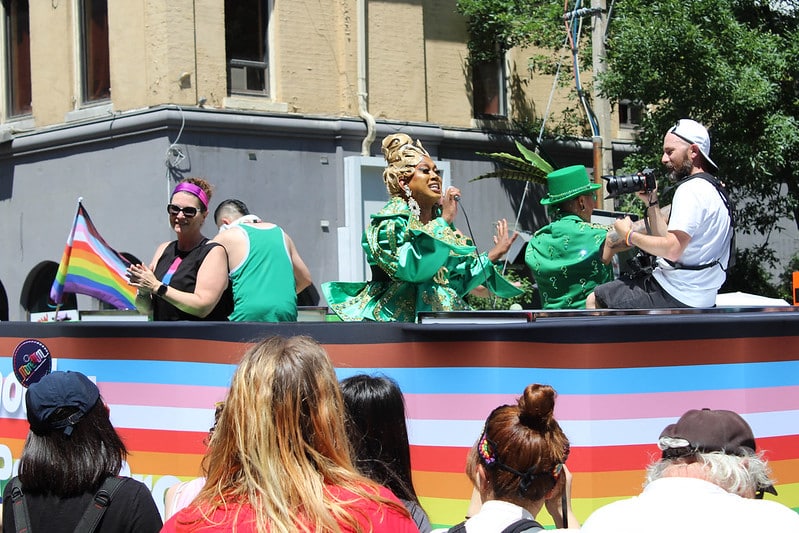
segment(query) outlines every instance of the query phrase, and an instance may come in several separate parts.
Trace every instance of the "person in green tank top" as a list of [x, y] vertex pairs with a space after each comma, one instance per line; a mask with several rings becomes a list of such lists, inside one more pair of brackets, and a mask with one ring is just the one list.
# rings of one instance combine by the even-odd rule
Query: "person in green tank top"
[[610, 227], [591, 223], [591, 216], [596, 204], [596, 192], [602, 185], [590, 182], [586, 168], [580, 164], [553, 171], [547, 175], [548, 195], [541, 200], [541, 205], [550, 206], [551, 223], [539, 229], [529, 241], [525, 255], [525, 260], [533, 274], [541, 297], [542, 309], [584, 309], [587, 297], [597, 285], [613, 280], [612, 256], [621, 249], [612, 247], [614, 243], [608, 236]]
[[222, 230], [213, 240], [225, 246], [228, 254], [229, 275], [233, 290], [234, 310], [228, 318], [232, 321], [253, 321], [270, 322], [297, 321], [297, 294], [310, 285], [312, 281], [310, 272], [300, 256], [291, 238], [277, 225], [262, 221], [250, 213], [245, 204], [239, 200], [230, 199], [222, 202], [215, 211], [215, 221]]

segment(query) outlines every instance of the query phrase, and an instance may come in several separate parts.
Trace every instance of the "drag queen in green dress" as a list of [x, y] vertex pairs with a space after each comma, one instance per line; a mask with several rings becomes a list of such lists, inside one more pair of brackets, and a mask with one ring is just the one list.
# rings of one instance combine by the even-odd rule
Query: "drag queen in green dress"
[[516, 235], [509, 236], [506, 220], [498, 220], [493, 249], [479, 255], [471, 242], [452, 225], [457, 214], [460, 191], [452, 186], [442, 192], [442, 180], [434, 163], [419, 141], [414, 142], [407, 134], [397, 133], [385, 138], [381, 147], [387, 163], [383, 178], [391, 198], [378, 213], [371, 215], [371, 221], [364, 233], [362, 243], [373, 278], [368, 282], [329, 282], [321, 285], [330, 308], [344, 321], [398, 321], [415, 322], [417, 312], [463, 310], [470, 309], [462, 297], [471, 291], [490, 291], [502, 297], [516, 296], [522, 292], [501, 276], [494, 264], [507, 252]]

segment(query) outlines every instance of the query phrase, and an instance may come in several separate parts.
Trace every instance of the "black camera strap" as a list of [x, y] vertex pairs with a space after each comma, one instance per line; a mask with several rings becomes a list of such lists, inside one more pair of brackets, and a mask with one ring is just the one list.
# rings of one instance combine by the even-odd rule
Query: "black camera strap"
[[725, 273], [735, 262], [735, 232], [736, 224], [734, 208], [727, 192], [722, 182], [714, 176], [706, 172], [703, 172], [691, 175], [678, 182], [673, 188], [676, 188], [688, 181], [695, 178], [703, 179], [712, 184], [720, 196], [728, 212], [732, 234], [730, 242], [730, 251], [727, 268], [726, 269], [721, 265], [720, 258], [705, 264], [695, 265], [686, 265], [663, 258], [667, 263], [675, 269], [694, 270], [703, 270], [718, 265]]

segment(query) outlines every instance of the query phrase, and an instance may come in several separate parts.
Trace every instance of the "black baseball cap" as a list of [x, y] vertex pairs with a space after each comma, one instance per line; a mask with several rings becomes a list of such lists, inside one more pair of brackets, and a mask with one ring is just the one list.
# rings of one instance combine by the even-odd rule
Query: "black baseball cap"
[[[53, 430], [62, 429], [66, 435], [71, 435], [74, 426], [97, 402], [100, 396], [98, 387], [82, 373], [70, 371], [55, 371], [45, 376], [39, 381], [28, 388], [26, 396], [27, 417], [31, 428], [37, 434], [47, 433]], [[49, 419], [57, 409], [70, 407], [78, 409], [68, 417], [53, 420]]]

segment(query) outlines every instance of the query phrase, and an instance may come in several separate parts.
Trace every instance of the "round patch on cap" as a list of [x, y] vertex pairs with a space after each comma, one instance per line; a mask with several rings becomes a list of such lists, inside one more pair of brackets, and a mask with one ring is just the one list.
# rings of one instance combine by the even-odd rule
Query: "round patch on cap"
[[51, 372], [52, 368], [52, 357], [50, 352], [46, 346], [40, 341], [33, 339], [26, 339], [18, 344], [13, 353], [12, 359], [13, 371], [17, 380], [22, 386], [26, 388], [35, 383]]

